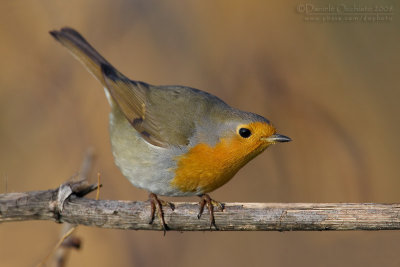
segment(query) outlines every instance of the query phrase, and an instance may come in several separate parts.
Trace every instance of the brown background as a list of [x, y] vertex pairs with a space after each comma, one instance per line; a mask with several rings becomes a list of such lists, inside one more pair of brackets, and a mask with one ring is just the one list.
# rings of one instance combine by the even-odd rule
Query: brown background
[[[220, 97], [233, 106], [261, 114], [270, 119], [282, 133], [294, 138], [292, 143], [274, 146], [251, 162], [228, 184], [211, 195], [217, 200], [243, 202], [400, 202], [399, 158], [400, 154], [399, 92], [399, 13], [394, 1], [381, 1], [383, 6], [394, 6], [393, 22], [375, 23], [325, 23], [305, 22], [303, 13], [295, 12], [301, 1], [273, 4], [264, 1], [108, 1], [90, 0], [53, 1], [17, 1], [0, 1], [0, 192], [14, 192], [54, 188], [76, 173], [87, 148], [94, 147], [97, 159], [91, 178], [94, 182], [98, 170], [102, 175], [101, 199], [146, 200], [146, 192], [134, 188], [121, 174], [113, 162], [108, 137], [108, 106], [101, 86], [66, 51], [48, 35], [48, 31], [68, 25], [77, 29], [115, 66], [129, 77], [155, 84], [181, 84], [203, 89]], [[164, 238], [160, 232], [104, 230], [80, 226], [77, 234], [83, 240], [83, 248], [71, 254], [69, 266], [143, 266], [167, 265], [172, 266], [395, 266], [400, 265], [399, 246], [400, 232], [309, 232], [183, 233], [169, 232]], [[4, 223], [0, 227], [0, 266], [33, 266], [49, 252], [56, 242], [62, 226], [51, 222]], [[363, 1], [364, 5], [375, 6], [374, 1]], [[321, 1], [314, 1], [314, 6], [323, 6]], [[344, 2], [330, 1], [333, 6]]]

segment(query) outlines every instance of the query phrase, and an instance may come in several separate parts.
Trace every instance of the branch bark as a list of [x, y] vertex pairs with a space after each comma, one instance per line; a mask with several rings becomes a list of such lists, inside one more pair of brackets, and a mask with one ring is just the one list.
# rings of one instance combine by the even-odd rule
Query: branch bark
[[[219, 231], [276, 231], [365, 230], [400, 230], [400, 204], [348, 203], [234, 203], [225, 203], [225, 208], [223, 212], [215, 211], [216, 224]], [[16, 193], [0, 194], [0, 223], [33, 220], [49, 220], [61, 223], [67, 223], [105, 228], [141, 230], [163, 230], [157, 218], [152, 225], [148, 224], [150, 216], [150, 204], [146, 202], [139, 202], [104, 200], [95, 200], [77, 196], [91, 191], [97, 187], [95, 185], [83, 187], [72, 183], [71, 187], [72, 194], [60, 203], [59, 191], [62, 187], [53, 190]], [[174, 203], [176, 209], [172, 211], [168, 206], [163, 208], [166, 222], [170, 230], [185, 231], [198, 231], [209, 230], [209, 217], [206, 209], [201, 219], [197, 219], [198, 203], [180, 203]]]

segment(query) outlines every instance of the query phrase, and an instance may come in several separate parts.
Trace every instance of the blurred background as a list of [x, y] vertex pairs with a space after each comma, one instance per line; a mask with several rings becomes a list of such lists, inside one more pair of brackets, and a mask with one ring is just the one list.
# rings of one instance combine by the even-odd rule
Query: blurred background
[[[154, 84], [175, 84], [192, 86], [216, 95], [235, 107], [264, 115], [271, 120], [281, 133], [294, 138], [292, 143], [273, 146], [242, 169], [231, 182], [210, 195], [217, 200], [225, 202], [400, 202], [399, 159], [400, 155], [399, 78], [400, 54], [399, 15], [397, 1], [292, 1], [273, 3], [266, 1], [161, 1], [149, 0], [0, 1], [0, 193], [50, 189], [58, 186], [77, 172], [88, 147], [95, 148], [96, 160], [91, 177], [94, 182], [98, 171], [102, 177], [101, 199], [147, 200], [147, 192], [132, 187], [113, 163], [108, 134], [108, 117], [109, 107], [100, 84], [62, 47], [51, 38], [47, 31], [67, 26], [76, 28], [115, 66], [128, 77]], [[82, 250], [70, 253], [69, 266], [219, 266], [400, 266], [398, 244], [400, 232], [204, 232], [168, 233], [164, 238], [162, 232], [107, 230], [80, 226], [76, 234], [83, 242]], [[62, 226], [48, 221], [1, 224], [0, 229], [0, 266], [33, 266], [46, 256], [57, 242]], [[363, 13], [359, 6], [388, 11], [377, 15], [373, 12]], [[316, 8], [339, 7], [339, 11], [327, 13]], [[198, 201], [198, 198], [180, 199], [170, 199]], [[326, 21], [339, 18], [343, 20], [334, 22]]]

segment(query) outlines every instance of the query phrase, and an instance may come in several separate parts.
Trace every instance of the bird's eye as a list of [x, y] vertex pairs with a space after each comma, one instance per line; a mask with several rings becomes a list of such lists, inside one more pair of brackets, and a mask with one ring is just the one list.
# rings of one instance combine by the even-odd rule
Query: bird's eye
[[251, 131], [249, 129], [245, 128], [240, 128], [239, 130], [239, 134], [241, 137], [246, 138], [250, 137], [251, 133]]

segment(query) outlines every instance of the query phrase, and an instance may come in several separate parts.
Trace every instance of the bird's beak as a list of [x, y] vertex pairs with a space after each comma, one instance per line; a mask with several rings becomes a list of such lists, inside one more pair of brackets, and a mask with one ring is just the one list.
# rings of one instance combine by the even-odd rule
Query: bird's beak
[[266, 141], [273, 144], [273, 143], [282, 142], [287, 142], [292, 141], [292, 139], [286, 136], [279, 134], [274, 134], [268, 137], [262, 138], [262, 140]]

